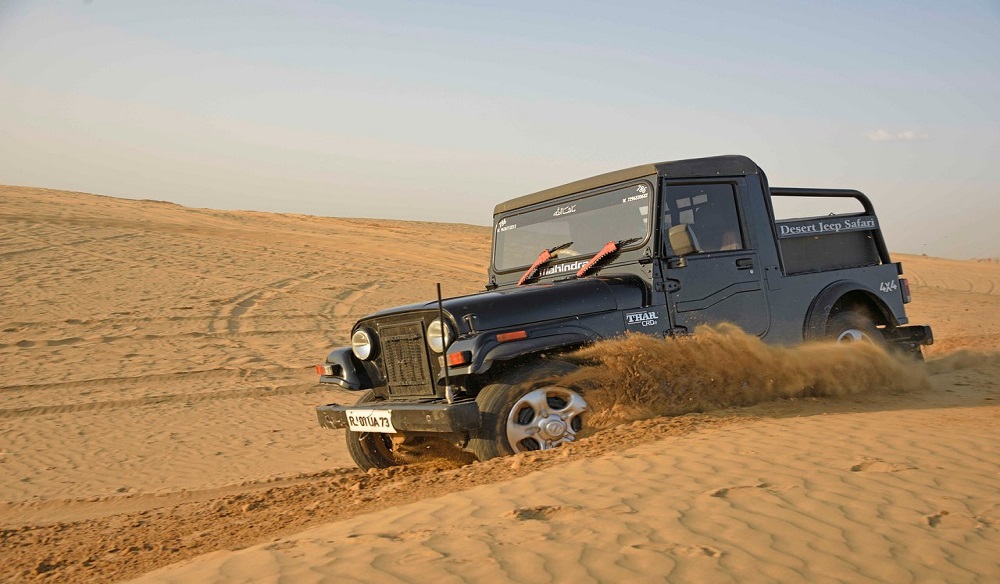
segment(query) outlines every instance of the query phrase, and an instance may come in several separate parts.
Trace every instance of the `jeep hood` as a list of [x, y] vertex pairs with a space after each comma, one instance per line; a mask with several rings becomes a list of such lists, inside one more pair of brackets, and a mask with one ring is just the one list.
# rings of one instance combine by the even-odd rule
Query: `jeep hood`
[[[452, 298], [443, 300], [444, 310], [453, 316], [464, 333], [468, 329], [467, 315], [473, 315], [472, 322], [476, 330], [493, 330], [617, 310], [636, 308], [642, 305], [643, 284], [637, 281], [623, 281], [618, 279], [585, 278], [558, 282], [546, 282]], [[433, 301], [383, 310], [364, 319], [414, 311], [437, 310], [437, 301]]]

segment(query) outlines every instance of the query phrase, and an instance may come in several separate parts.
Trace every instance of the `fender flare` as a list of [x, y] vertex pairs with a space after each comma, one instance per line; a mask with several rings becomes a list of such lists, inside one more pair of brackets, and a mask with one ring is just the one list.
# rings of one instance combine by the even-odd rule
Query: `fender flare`
[[532, 338], [514, 342], [496, 345], [484, 352], [482, 359], [473, 369], [473, 374], [481, 374], [488, 370], [495, 361], [504, 361], [518, 358], [533, 353], [538, 353], [550, 350], [566, 348], [588, 344], [598, 340], [595, 333], [573, 332], [566, 332]]
[[823, 339], [826, 332], [826, 324], [830, 317], [837, 302], [849, 293], [860, 292], [869, 305], [875, 308], [886, 323], [893, 327], [899, 324], [892, 312], [883, 300], [869, 287], [859, 282], [851, 280], [840, 280], [825, 287], [815, 298], [807, 311], [803, 326], [803, 339], [806, 341]]

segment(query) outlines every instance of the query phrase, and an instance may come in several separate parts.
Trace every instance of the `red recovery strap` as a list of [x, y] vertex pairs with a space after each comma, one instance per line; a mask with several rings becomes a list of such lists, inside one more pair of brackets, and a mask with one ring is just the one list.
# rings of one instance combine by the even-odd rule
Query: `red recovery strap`
[[617, 251], [618, 247], [617, 243], [613, 241], [609, 241], [595, 256], [577, 271], [576, 275], [578, 278], [582, 277], [597, 263], [613, 252]]
[[539, 266], [543, 264], [549, 260], [551, 256], [551, 251], [545, 248], [540, 254], [536, 260], [521, 277], [517, 285], [520, 286], [532, 276]]

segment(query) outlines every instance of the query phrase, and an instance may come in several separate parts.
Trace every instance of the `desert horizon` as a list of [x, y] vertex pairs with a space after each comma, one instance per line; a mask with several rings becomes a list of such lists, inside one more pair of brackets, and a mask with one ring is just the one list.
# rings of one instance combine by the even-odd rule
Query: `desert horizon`
[[[755, 403], [734, 401], [724, 390], [713, 403], [682, 413], [633, 407], [595, 435], [565, 447], [469, 464], [451, 459], [364, 473], [353, 466], [342, 433], [319, 428], [313, 408], [327, 402], [351, 403], [357, 394], [318, 384], [313, 368], [332, 348], [345, 345], [355, 320], [380, 308], [430, 300], [439, 281], [449, 297], [483, 290], [490, 251], [491, 226], [200, 209], [170, 203], [28, 187], [0, 186], [0, 365], [0, 581], [143, 582], [326, 580], [346, 577], [359, 581], [619, 581], [627, 579], [694, 581], [988, 582], [999, 578], [1000, 504], [996, 488], [1000, 463], [1000, 263], [997, 258], [955, 259], [895, 253], [911, 286], [910, 323], [932, 325], [936, 337], [922, 365], [885, 356], [845, 362], [830, 347], [790, 353], [822, 377], [846, 379], [841, 392], [764, 396]], [[721, 338], [716, 345], [736, 352], [750, 340]], [[877, 377], [892, 370], [893, 384]]]

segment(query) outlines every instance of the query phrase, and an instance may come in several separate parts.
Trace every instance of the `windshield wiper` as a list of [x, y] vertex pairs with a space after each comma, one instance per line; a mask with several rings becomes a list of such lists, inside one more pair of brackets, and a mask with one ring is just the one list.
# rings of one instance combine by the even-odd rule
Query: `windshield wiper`
[[633, 238], [616, 242], [610, 241], [589, 261], [577, 271], [576, 276], [578, 278], [582, 277], [593, 267], [616, 252], [621, 248], [636, 242], [642, 238]]
[[521, 286], [534, 275], [535, 271], [550, 260], [557, 251], [567, 248], [574, 243], [571, 241], [555, 247], [543, 250], [535, 261], [521, 277], [517, 285]]

